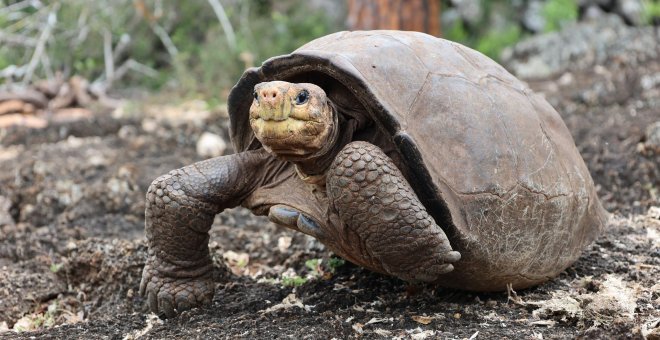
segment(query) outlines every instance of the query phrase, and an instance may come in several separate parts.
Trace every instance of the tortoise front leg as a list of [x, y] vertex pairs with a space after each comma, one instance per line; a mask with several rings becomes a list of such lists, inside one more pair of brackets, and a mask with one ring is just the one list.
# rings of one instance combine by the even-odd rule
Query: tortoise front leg
[[146, 295], [150, 309], [155, 313], [169, 317], [196, 306], [210, 304], [214, 293], [214, 285], [211, 278], [212, 264], [208, 248], [209, 236], [208, 232], [216, 215], [225, 209], [237, 206], [259, 186], [260, 171], [271, 157], [263, 150], [255, 150], [206, 160], [170, 172], [153, 181], [148, 190], [146, 199], [145, 228], [148, 246], [148, 258], [144, 268], [139, 293]]
[[350, 259], [374, 270], [391, 274], [407, 281], [416, 282], [431, 282], [437, 280], [440, 275], [454, 270], [452, 263], [460, 260], [460, 254], [452, 249], [446, 235], [427, 212], [406, 180], [390, 158], [377, 147], [367, 142], [352, 142], [343, 148], [328, 171], [327, 189], [331, 207], [347, 228], [344, 238], [348, 244], [345, 251]]

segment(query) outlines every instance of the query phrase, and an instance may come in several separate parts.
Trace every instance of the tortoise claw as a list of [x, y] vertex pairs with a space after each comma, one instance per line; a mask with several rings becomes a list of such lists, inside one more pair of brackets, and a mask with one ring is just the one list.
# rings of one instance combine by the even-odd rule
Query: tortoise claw
[[296, 229], [308, 235], [318, 238], [321, 233], [321, 229], [316, 221], [310, 217], [296, 209], [286, 205], [275, 205], [270, 208], [268, 216], [272, 222], [294, 229]]
[[297, 222], [300, 212], [292, 208], [285, 205], [275, 205], [270, 208], [268, 216], [271, 221], [277, 224], [283, 225], [288, 227], [292, 227], [296, 226]]
[[447, 262], [451, 263], [459, 261], [461, 259], [461, 255], [459, 252], [455, 251], [450, 251], [443, 255], [443, 258], [446, 263]]
[[321, 230], [318, 224], [313, 219], [301, 213], [297, 221], [297, 226], [300, 231], [304, 233], [315, 237], [319, 236]]

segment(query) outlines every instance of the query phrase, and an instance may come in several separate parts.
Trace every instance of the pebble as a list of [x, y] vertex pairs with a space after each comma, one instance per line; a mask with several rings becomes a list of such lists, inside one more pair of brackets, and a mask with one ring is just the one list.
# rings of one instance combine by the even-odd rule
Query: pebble
[[227, 144], [221, 136], [208, 132], [204, 132], [201, 136], [197, 142], [196, 147], [197, 154], [201, 157], [207, 158], [216, 157], [223, 155], [227, 147]]
[[658, 121], [648, 126], [645, 132], [646, 141], [645, 146], [659, 150], [660, 150], [660, 121]]

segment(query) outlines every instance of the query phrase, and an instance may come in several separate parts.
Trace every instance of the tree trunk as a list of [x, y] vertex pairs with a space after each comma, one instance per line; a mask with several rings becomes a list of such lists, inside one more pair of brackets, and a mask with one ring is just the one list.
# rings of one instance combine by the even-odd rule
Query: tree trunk
[[381, 0], [377, 1], [367, 0], [347, 0], [348, 10], [347, 26], [351, 30], [366, 30], [381, 29], [404, 30], [424, 32], [436, 36], [441, 36], [440, 21], [440, 0]]

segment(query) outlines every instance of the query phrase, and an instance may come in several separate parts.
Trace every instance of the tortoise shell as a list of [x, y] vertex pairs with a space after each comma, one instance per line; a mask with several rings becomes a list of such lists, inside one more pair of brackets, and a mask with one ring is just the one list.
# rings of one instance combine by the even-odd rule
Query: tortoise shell
[[518, 288], [534, 285], [555, 276], [576, 260], [584, 247], [594, 240], [606, 219], [606, 213], [600, 205], [593, 182], [568, 130], [559, 115], [545, 100], [491, 59], [465, 46], [417, 32], [381, 31], [335, 33], [309, 42], [292, 53], [266, 60], [261, 67], [248, 69], [229, 94], [230, 135], [236, 152], [260, 147], [247, 120], [254, 84], [274, 80], [313, 82], [324, 88], [333, 102], [354, 103], [396, 147], [405, 168], [404, 173], [422, 202], [447, 235], [454, 249], [462, 253], [462, 258], [451, 273], [444, 275], [438, 283], [444, 286], [477, 290], [500, 290], [511, 284]]

